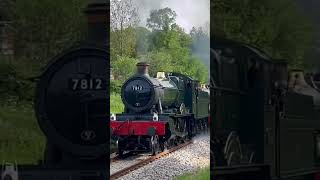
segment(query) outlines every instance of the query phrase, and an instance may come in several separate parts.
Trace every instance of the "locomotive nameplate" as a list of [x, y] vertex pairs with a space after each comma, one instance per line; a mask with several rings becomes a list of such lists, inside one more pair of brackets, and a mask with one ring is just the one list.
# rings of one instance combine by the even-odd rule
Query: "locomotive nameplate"
[[72, 78], [70, 79], [69, 80], [69, 88], [72, 90], [106, 90], [105, 80], [101, 78]]

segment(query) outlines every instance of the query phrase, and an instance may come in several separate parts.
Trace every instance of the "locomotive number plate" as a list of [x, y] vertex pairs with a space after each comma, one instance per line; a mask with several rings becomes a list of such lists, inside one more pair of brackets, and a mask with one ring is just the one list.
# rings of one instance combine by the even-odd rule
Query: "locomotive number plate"
[[79, 79], [73, 78], [69, 80], [69, 88], [73, 90], [104, 90], [106, 89], [105, 80], [101, 78], [89, 78]]

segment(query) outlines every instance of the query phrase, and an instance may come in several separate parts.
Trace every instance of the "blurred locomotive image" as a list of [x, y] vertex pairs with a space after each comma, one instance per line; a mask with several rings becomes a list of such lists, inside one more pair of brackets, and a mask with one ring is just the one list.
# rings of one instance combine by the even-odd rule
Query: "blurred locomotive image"
[[121, 114], [112, 114], [110, 124], [112, 135], [117, 138], [117, 147], [119, 156], [123, 155], [124, 151], [146, 151], [151, 152], [154, 156], [158, 151], [163, 151], [166, 147], [177, 144], [191, 138], [197, 133], [206, 129], [208, 125], [209, 107], [209, 89], [200, 85], [200, 82], [182, 74], [176, 73], [170, 73], [158, 72], [156, 78], [150, 77], [148, 71], [149, 64], [142, 62], [137, 64], [137, 73], [126, 81], [122, 86], [121, 95], [122, 100], [125, 106], [125, 111]]
[[320, 161], [320, 98], [317, 77], [310, 74], [306, 76], [302, 70], [288, 70], [286, 61], [273, 59], [255, 47], [225, 39], [215, 39], [211, 51], [211, 95], [213, 100], [211, 109], [212, 119], [211, 123], [213, 144], [211, 147], [213, 160], [210, 167], [230, 167], [254, 164], [270, 164], [271, 177], [284, 179], [296, 177], [311, 178], [317, 173]]

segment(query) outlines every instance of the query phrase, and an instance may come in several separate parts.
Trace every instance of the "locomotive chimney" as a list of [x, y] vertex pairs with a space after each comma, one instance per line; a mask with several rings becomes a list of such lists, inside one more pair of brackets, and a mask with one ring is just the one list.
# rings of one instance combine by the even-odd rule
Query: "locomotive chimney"
[[104, 0], [89, 0], [89, 2], [86, 10], [85, 11], [86, 14], [88, 19], [88, 42], [93, 43], [105, 46], [107, 45], [107, 43], [109, 32], [109, 28], [107, 28], [107, 26], [109, 22], [109, 4]]
[[137, 68], [137, 74], [144, 75], [148, 75], [149, 77], [149, 72], [148, 74], [149, 68], [149, 64], [145, 62], [140, 62], [136, 64]]

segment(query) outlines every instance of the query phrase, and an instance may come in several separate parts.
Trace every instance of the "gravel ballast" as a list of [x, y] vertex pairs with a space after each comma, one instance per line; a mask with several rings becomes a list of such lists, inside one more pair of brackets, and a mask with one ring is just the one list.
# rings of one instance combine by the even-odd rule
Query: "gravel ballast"
[[[210, 163], [210, 137], [207, 133], [202, 135], [199, 135], [193, 139], [193, 143], [183, 148], [172, 153], [167, 156], [155, 161], [132, 172], [120, 178], [120, 180], [156, 180], [173, 179], [177, 176], [197, 171], [200, 168], [208, 167]], [[119, 170], [132, 165], [140, 160], [135, 158], [135, 160], [131, 160], [126, 161], [116, 164], [111, 164], [111, 174]]]

